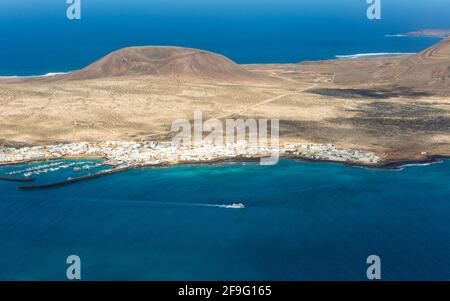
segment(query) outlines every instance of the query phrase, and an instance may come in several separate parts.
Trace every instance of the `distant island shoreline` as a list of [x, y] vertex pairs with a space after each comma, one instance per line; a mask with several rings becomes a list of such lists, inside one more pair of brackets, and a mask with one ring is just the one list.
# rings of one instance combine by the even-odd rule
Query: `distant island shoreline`
[[388, 37], [420, 37], [439, 38], [444, 39], [450, 37], [450, 29], [425, 29], [423, 30], [410, 32], [399, 34], [391, 34], [385, 35]]

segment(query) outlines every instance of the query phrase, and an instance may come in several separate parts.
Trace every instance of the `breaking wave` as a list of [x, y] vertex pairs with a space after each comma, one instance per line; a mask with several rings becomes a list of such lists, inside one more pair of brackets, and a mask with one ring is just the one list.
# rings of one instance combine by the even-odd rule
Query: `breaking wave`
[[407, 35], [403, 34], [386, 34], [385, 37], [408, 37]]
[[428, 166], [436, 164], [441, 164], [445, 162], [441, 160], [439, 160], [437, 161], [430, 162], [424, 163], [413, 163], [402, 165], [402, 167], [419, 167]]
[[395, 56], [408, 55], [412, 55], [416, 53], [391, 53], [385, 52], [387, 53], [366, 53], [347, 55], [336, 55], [335, 57], [339, 59], [349, 59], [360, 58], [369, 57], [388, 56]]

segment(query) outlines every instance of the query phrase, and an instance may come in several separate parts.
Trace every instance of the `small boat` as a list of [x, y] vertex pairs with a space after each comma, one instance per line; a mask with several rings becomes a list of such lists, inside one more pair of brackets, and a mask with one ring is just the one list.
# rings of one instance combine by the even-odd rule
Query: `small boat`
[[238, 204], [233, 204], [229, 206], [229, 208], [234, 209], [244, 209], [245, 207], [245, 205], [241, 203], [236, 203]]

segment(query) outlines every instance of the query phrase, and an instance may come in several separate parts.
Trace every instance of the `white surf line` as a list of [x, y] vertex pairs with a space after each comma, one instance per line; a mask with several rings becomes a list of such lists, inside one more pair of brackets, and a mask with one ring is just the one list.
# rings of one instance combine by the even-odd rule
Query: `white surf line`
[[342, 55], [336, 55], [334, 56], [338, 59], [349, 59], [360, 58], [369, 57], [388, 56], [396, 56], [409, 55], [413, 55], [417, 53], [406, 53], [396, 52], [392, 53], [386, 52], [382, 52], [380, 53], [362, 53], [358, 54]]
[[6, 78], [4, 79], [13, 78], [34, 78], [51, 77], [61, 75], [63, 75], [71, 73], [73, 71], [68, 71], [70, 72], [52, 72], [40, 75], [26, 75], [22, 76], [16, 75], [4, 76], [0, 76], [0, 78]]
[[399, 167], [389, 168], [373, 168], [361, 166], [356, 165], [352, 167], [356, 168], [360, 168], [368, 170], [379, 171], [387, 172], [385, 171], [393, 172], [397, 172], [402, 171], [408, 168], [409, 167], [425, 167], [436, 164], [443, 164], [445, 160], [437, 160], [437, 161], [422, 163], [412, 163], [400, 165], [397, 166]]
[[446, 37], [445, 36], [429, 35], [417, 35], [399, 34], [386, 34], [385, 37], [394, 38], [398, 37], [409, 38], [431, 38], [442, 39], [446, 39]]
[[442, 160], [438, 160], [438, 161], [423, 163], [413, 163], [402, 165], [400, 166], [403, 167], [424, 167], [436, 164], [441, 164], [445, 162]]
[[408, 35], [404, 34], [386, 34], [385, 37], [409, 37]]

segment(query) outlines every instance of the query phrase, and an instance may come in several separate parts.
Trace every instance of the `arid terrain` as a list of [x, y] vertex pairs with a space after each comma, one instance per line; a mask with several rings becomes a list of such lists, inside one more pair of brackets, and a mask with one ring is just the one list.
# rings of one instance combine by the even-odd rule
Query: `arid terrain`
[[195, 111], [202, 111], [205, 118], [276, 118], [280, 120], [282, 142], [309, 143], [332, 143], [338, 146], [374, 151], [383, 156], [384, 160], [413, 160], [435, 155], [450, 156], [450, 38], [441, 43], [416, 55], [324, 61], [285, 65], [239, 65], [220, 55], [200, 50], [170, 47], [136, 47], [119, 50], [83, 69], [69, 74], [43, 78], [0, 78], [0, 145], [29, 145], [68, 142], [118, 140], [163, 140], [171, 137], [170, 126], [178, 118], [192, 119]]
[[446, 38], [450, 36], [450, 29], [426, 29], [418, 31], [410, 32], [404, 34], [400, 34], [400, 36], [413, 37], [429, 37]]

